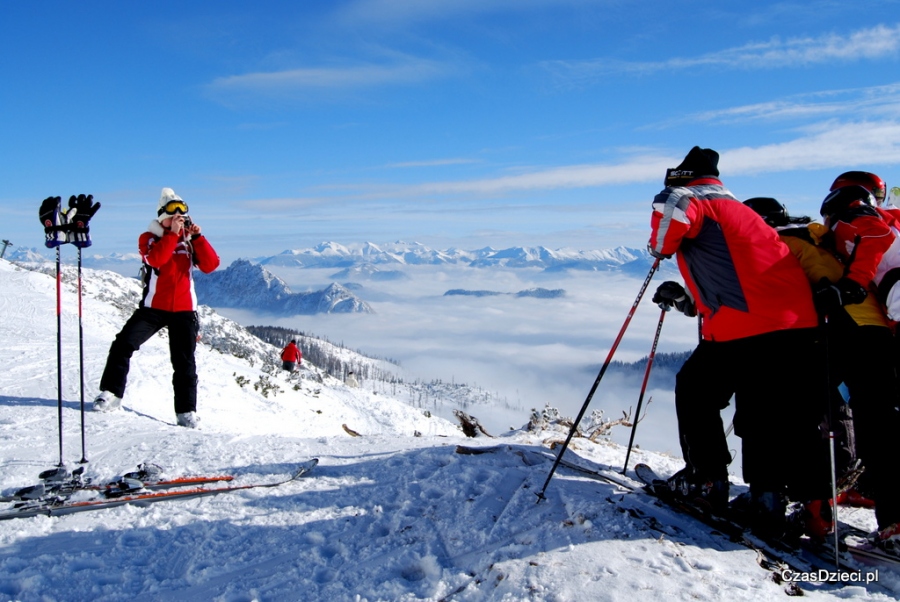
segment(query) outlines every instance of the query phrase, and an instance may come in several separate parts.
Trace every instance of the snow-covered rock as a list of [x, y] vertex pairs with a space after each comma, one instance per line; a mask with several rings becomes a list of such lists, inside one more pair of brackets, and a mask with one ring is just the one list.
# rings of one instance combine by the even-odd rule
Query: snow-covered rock
[[194, 276], [197, 295], [200, 302], [216, 307], [252, 309], [269, 315], [288, 315], [326, 313], [374, 313], [370, 306], [343, 286], [333, 283], [321, 291], [298, 293], [293, 292], [285, 282], [260, 265], [244, 260], [236, 260], [228, 268], [207, 274], [195, 270]]

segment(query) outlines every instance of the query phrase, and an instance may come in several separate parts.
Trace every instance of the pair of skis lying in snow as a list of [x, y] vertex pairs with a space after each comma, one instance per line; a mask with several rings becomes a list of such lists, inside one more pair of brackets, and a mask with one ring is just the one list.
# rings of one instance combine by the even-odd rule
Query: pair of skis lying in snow
[[[839, 554], [835, 555], [833, 546], [805, 540], [787, 542], [776, 540], [765, 540], [754, 535], [743, 525], [730, 518], [714, 515], [706, 508], [675, 495], [669, 490], [667, 482], [661, 478], [646, 464], [636, 464], [633, 477], [623, 475], [616, 469], [563, 459], [559, 464], [586, 477], [615, 485], [623, 496], [610, 496], [606, 500], [619, 504], [624, 512], [643, 522], [650, 528], [667, 535], [690, 536], [691, 527], [681, 528], [676, 523], [685, 524], [674, 516], [665, 512], [666, 508], [704, 524], [711, 534], [756, 551], [758, 565], [772, 573], [772, 578], [777, 582], [786, 581], [788, 594], [800, 593], [797, 581], [808, 578], [817, 583], [864, 583], [871, 573], [864, 572], [870, 568], [887, 567], [900, 571], [900, 558], [868, 543], [864, 531], [843, 523], [839, 525], [841, 537]], [[457, 453], [471, 455], [502, 452], [515, 453], [532, 465], [534, 458], [552, 462], [556, 458], [548, 451], [525, 447], [501, 445], [481, 448], [475, 447], [457, 446]]]
[[[83, 477], [83, 467], [70, 474], [63, 469], [46, 471], [40, 475], [41, 482], [37, 485], [21, 489], [9, 496], [0, 497], [0, 501], [10, 503], [11, 507], [0, 511], [0, 520], [46, 515], [52, 516], [113, 507], [130, 504], [143, 505], [157, 502], [206, 496], [257, 488], [273, 488], [295, 480], [310, 472], [319, 462], [315, 458], [298, 465], [290, 476], [279, 480], [234, 484], [234, 477], [230, 475], [196, 476], [161, 479], [159, 467], [148, 464], [139, 465], [139, 470], [107, 483], [95, 484]], [[225, 486], [212, 486], [224, 482]]]

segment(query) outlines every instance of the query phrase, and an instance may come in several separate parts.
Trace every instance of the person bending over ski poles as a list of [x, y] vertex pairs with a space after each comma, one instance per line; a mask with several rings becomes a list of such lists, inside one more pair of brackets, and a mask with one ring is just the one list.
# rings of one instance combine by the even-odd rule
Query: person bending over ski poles
[[817, 320], [810, 286], [799, 263], [775, 232], [751, 209], [740, 203], [718, 178], [718, 152], [694, 146], [679, 166], [666, 172], [665, 188], [653, 201], [649, 250], [657, 259], [675, 256], [686, 287], [667, 281], [658, 288], [653, 301], [695, 311], [702, 316], [701, 341], [677, 374], [675, 392], [676, 415], [685, 467], [669, 479], [670, 488], [692, 499], [701, 498], [715, 513], [727, 512], [729, 499], [728, 467], [731, 459], [720, 413], [735, 396], [735, 432], [742, 438], [743, 478], [751, 487], [750, 527], [763, 536], [780, 537], [785, 529], [785, 491], [798, 501], [825, 500], [830, 496], [828, 447], [817, 429], [821, 399], [795, 375], [812, 373]]
[[197, 428], [199, 419], [196, 414], [197, 378], [195, 360], [195, 351], [199, 333], [199, 324], [192, 272], [194, 265], [207, 274], [219, 267], [219, 256], [188, 215], [188, 205], [170, 188], [163, 188], [157, 210], [157, 218], [139, 238], [138, 246], [143, 263], [142, 268], [143, 293], [138, 307], [112, 343], [100, 384], [101, 391], [94, 401], [94, 410], [103, 413], [121, 408], [132, 354], [163, 327], [168, 327], [170, 354], [173, 371], [174, 406], [178, 426]]

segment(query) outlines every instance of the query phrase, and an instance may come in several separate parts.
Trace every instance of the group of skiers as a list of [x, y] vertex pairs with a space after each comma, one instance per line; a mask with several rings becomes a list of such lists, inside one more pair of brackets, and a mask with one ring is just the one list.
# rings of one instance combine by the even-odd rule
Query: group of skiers
[[[694, 146], [679, 166], [666, 172], [665, 189], [654, 198], [649, 249], [656, 258], [676, 257], [685, 286], [670, 280], [659, 285], [652, 301], [701, 319], [701, 340], [676, 377], [675, 400], [684, 468], [669, 479], [670, 488], [694, 499], [700, 497], [715, 513], [735, 512], [738, 501], [729, 499], [728, 466], [732, 461], [720, 412], [735, 398], [734, 431], [742, 439], [743, 477], [750, 494], [740, 500], [745, 519], [754, 531], [768, 537], [780, 537], [792, 532], [822, 540], [835, 529], [832, 507], [833, 470], [828, 437], [846, 411], [842, 391], [848, 394], [853, 421], [845, 447], [854, 448], [863, 468], [846, 460], [836, 476], [848, 490], [862, 471], [857, 487], [875, 505], [878, 528], [872, 540], [886, 547], [900, 544], [900, 490], [893, 487], [889, 474], [892, 452], [891, 438], [900, 432], [899, 346], [893, 332], [900, 317], [900, 250], [900, 209], [883, 206], [886, 190], [883, 180], [875, 174], [857, 171], [844, 173], [835, 180], [821, 207], [822, 224], [805, 217], [790, 217], [782, 204], [771, 198], [754, 198], [741, 203], [719, 180], [717, 152]], [[801, 502], [800, 511], [786, 518], [787, 501]]]

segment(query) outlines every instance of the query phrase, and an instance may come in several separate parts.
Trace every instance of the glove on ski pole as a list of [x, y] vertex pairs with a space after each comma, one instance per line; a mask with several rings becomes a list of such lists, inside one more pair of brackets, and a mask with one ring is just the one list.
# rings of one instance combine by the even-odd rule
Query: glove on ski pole
[[94, 203], [92, 195], [87, 195], [81, 194], [76, 197], [75, 195], [71, 196], [68, 203], [69, 207], [67, 215], [70, 230], [67, 242], [70, 242], [79, 248], [85, 248], [91, 246], [92, 243], [89, 232], [89, 221], [100, 208], [100, 202]]
[[65, 214], [61, 211], [60, 206], [61, 197], [47, 197], [42, 203], [39, 210], [39, 218], [44, 228], [45, 234], [45, 246], [48, 248], [54, 248], [66, 243], [67, 234], [69, 227], [67, 223]]

